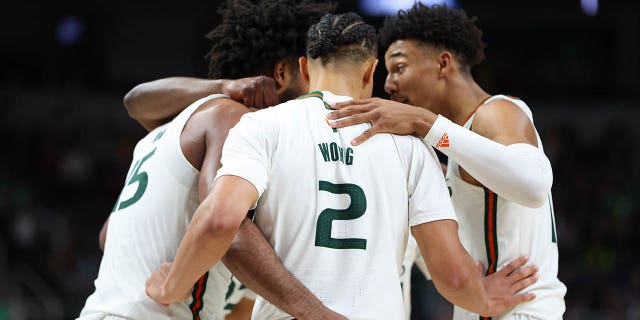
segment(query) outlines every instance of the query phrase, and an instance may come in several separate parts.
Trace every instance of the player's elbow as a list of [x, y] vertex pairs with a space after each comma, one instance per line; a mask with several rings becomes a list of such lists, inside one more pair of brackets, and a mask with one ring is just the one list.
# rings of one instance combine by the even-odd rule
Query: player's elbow
[[432, 277], [434, 282], [436, 283], [440, 290], [443, 290], [449, 292], [455, 292], [460, 291], [467, 287], [469, 283], [473, 280], [474, 275], [467, 269], [459, 266], [455, 266], [449, 269], [439, 273], [438, 279], [435, 279], [435, 276], [432, 272]]
[[526, 183], [517, 200], [513, 201], [526, 207], [533, 208], [540, 208], [546, 201], [552, 188], [553, 179], [551, 171], [547, 172], [543, 172]]
[[549, 190], [545, 191], [547, 192], [537, 192], [533, 194], [529, 198], [525, 200], [523, 205], [530, 208], [538, 208], [544, 205], [548, 196], [549, 192]]
[[125, 95], [123, 99], [123, 103], [130, 117], [137, 120], [139, 117], [140, 110], [139, 105], [140, 98], [144, 95], [146, 83], [141, 84], [137, 85], [128, 92]]
[[227, 235], [230, 233], [236, 233], [242, 221], [242, 216], [235, 214], [231, 208], [226, 208], [214, 205], [208, 208], [209, 213], [205, 219], [206, 233], [212, 236], [219, 237], [217, 236]]

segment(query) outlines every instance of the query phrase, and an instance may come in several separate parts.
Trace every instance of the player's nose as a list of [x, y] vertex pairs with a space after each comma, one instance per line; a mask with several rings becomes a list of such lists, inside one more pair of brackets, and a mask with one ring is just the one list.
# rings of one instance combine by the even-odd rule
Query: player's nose
[[390, 74], [386, 77], [384, 88], [385, 92], [391, 95], [397, 92], [398, 88], [397, 89], [397, 85]]

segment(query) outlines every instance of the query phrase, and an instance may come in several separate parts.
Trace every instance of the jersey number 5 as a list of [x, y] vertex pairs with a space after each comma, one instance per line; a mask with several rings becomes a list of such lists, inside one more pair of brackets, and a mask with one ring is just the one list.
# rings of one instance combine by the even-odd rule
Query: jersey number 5
[[127, 186], [137, 182], [138, 184], [137, 188], [133, 196], [128, 199], [122, 201], [118, 201], [115, 206], [113, 211], [115, 211], [126, 208], [137, 202], [142, 196], [146, 190], [148, 182], [148, 174], [144, 171], [140, 171], [140, 168], [144, 162], [150, 158], [155, 153], [156, 149], [155, 147], [151, 152], [146, 155], [141, 159], [137, 161], [134, 167], [134, 171], [131, 176], [128, 182], [127, 181]]
[[365, 195], [362, 189], [358, 186], [354, 184], [335, 184], [325, 181], [319, 181], [319, 190], [329, 192], [335, 194], [345, 194], [349, 195], [351, 201], [348, 208], [341, 210], [328, 208], [323, 210], [318, 217], [317, 221], [315, 246], [337, 249], [359, 249], [366, 250], [366, 246], [367, 240], [359, 238], [332, 238], [331, 235], [332, 224], [334, 220], [351, 220], [359, 218], [365, 213], [367, 205]]

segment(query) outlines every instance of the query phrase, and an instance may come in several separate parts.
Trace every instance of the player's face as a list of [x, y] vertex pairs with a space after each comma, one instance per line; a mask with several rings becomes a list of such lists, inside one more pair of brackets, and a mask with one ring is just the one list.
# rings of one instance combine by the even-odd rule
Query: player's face
[[428, 108], [439, 104], [438, 102], [442, 95], [443, 90], [441, 81], [439, 81], [439, 76], [440, 66], [436, 58], [435, 54], [431, 54], [424, 46], [420, 46], [415, 40], [397, 40], [390, 45], [385, 54], [385, 66], [388, 72], [388, 75], [385, 82], [385, 91], [390, 94], [392, 100], [417, 106]]

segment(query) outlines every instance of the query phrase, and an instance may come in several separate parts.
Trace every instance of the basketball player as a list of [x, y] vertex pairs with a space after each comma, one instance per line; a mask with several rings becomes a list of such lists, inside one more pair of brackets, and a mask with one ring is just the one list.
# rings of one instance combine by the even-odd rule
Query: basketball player
[[[224, 319], [225, 298], [231, 275], [224, 265], [218, 264], [192, 282], [189, 300], [174, 304], [166, 308], [149, 299], [145, 292], [145, 280], [163, 261], [172, 260], [194, 212], [200, 202], [210, 191], [211, 182], [219, 166], [222, 146], [228, 131], [250, 109], [222, 95], [212, 95], [194, 102], [171, 121], [165, 124], [144, 122], [145, 127], [151, 130], [136, 146], [126, 183], [109, 219], [102, 260], [94, 294], [89, 297], [80, 315], [80, 319]], [[278, 99], [284, 100], [307, 90], [303, 81], [292, 81], [298, 78], [296, 44], [304, 51], [305, 32], [296, 32], [296, 27], [309, 26], [332, 7], [308, 1], [266, 0], [257, 5], [242, 1], [230, 0], [222, 12], [224, 21], [209, 35], [215, 45], [210, 53], [212, 75], [234, 77], [241, 75], [262, 74], [272, 77], [277, 86]], [[340, 317], [329, 310], [283, 267], [267, 242], [250, 220], [244, 222], [238, 241], [238, 248], [242, 249], [244, 260], [249, 262], [256, 281], [267, 281], [256, 287], [262, 295], [303, 318]], [[236, 59], [242, 60], [245, 66], [229, 71], [229, 64]], [[247, 35], [247, 24], [265, 33]], [[246, 58], [265, 52], [263, 59], [253, 60]], [[240, 15], [251, 13], [252, 20], [237, 19]], [[254, 35], [257, 44], [246, 41], [234, 41], [240, 38], [246, 40]], [[289, 32], [272, 32], [288, 28]], [[230, 49], [223, 44], [234, 43]]]
[[[293, 101], [245, 115], [229, 134], [223, 152], [222, 163], [211, 193], [199, 207], [181, 244], [173, 264], [165, 263], [147, 282], [147, 293], [157, 301], [166, 304], [181, 300], [187, 295], [192, 282], [220, 259], [229, 246], [239, 225], [250, 208], [255, 207], [254, 219], [288, 269], [328, 306], [352, 319], [404, 319], [404, 308], [398, 279], [410, 225], [430, 269], [434, 281], [442, 294], [453, 302], [480, 313], [491, 315], [511, 308], [515, 303], [532, 299], [533, 295], [512, 295], [535, 280], [531, 277], [502, 284], [499, 294], [488, 295], [487, 286], [494, 278], [483, 281], [472, 260], [458, 240], [456, 220], [436, 154], [417, 138], [387, 135], [375, 137], [371, 143], [352, 148], [347, 144], [365, 125], [333, 131], [326, 123], [327, 106], [338, 101], [371, 96], [377, 49], [374, 28], [364, 23], [356, 13], [326, 15], [308, 31], [307, 57], [300, 57], [301, 74], [313, 92]], [[258, 297], [252, 319], [290, 319], [290, 316]], [[511, 275], [532, 274], [536, 268], [524, 268]]]
[[[374, 125], [354, 140], [354, 145], [359, 145], [379, 132], [417, 135], [449, 157], [447, 180], [453, 203], [460, 222], [460, 239], [475, 260], [480, 260], [486, 267], [486, 274], [491, 274], [499, 270], [509, 261], [522, 254], [528, 255], [531, 262], [540, 266], [539, 281], [523, 291], [537, 294], [535, 300], [518, 305], [496, 319], [561, 319], [565, 309], [564, 298], [566, 287], [557, 279], [558, 263], [558, 251], [551, 193], [552, 170], [534, 126], [530, 109], [521, 99], [504, 95], [489, 95], [474, 80], [469, 70], [483, 60], [484, 56], [481, 32], [474, 24], [475, 19], [467, 17], [464, 11], [442, 6], [428, 7], [417, 3], [407, 12], [401, 11], [396, 17], [388, 18], [380, 31], [384, 47], [388, 46], [385, 55], [385, 62], [388, 73], [385, 89], [394, 101], [378, 99], [355, 100], [337, 104], [340, 110], [329, 115], [329, 119], [345, 118], [332, 123], [335, 128], [371, 121]], [[478, 315], [466, 308], [455, 307], [455, 319], [477, 319]]]

